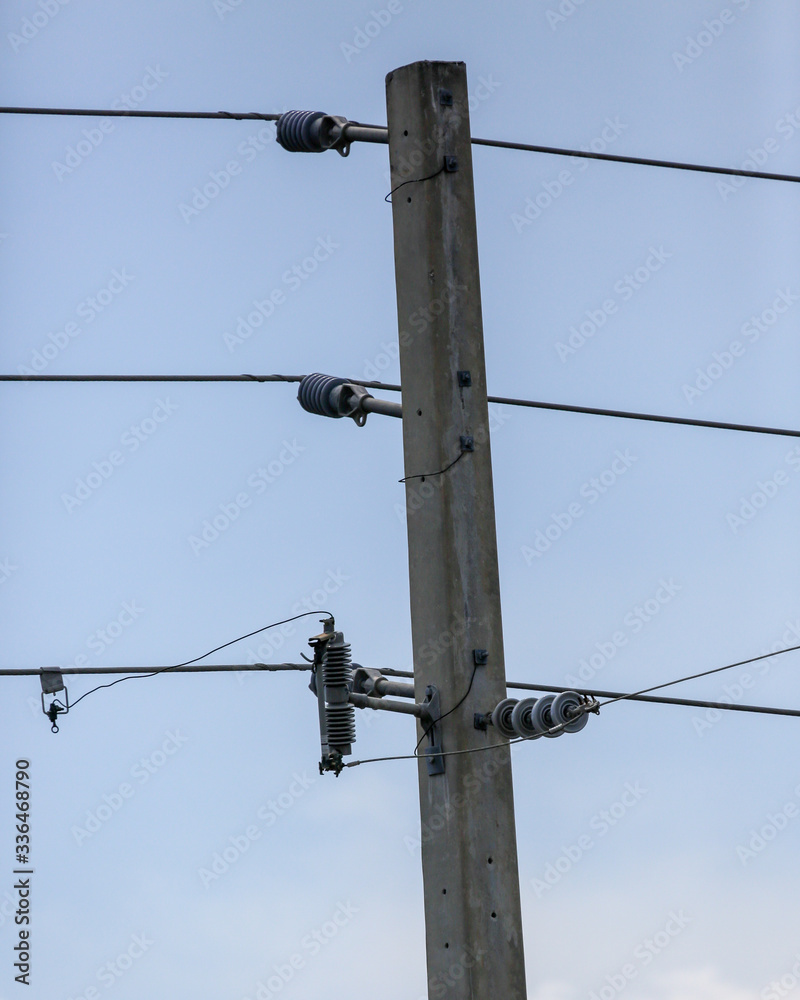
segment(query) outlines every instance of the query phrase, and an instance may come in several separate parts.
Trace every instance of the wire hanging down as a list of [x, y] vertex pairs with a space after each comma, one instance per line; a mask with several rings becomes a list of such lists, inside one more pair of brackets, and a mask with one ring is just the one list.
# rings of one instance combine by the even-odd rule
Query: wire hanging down
[[457, 457], [450, 462], [442, 469], [432, 473], [411, 475], [397, 481], [403, 483], [415, 479], [419, 479], [424, 480], [435, 476], [442, 475], [448, 471], [462, 458], [464, 454], [468, 453], [469, 449], [463, 448]]
[[[800, 182], [800, 176], [759, 171], [705, 165], [619, 154], [612, 154], [491, 139], [472, 137], [471, 144], [477, 145], [534, 152], [543, 154], [582, 158], [715, 174], [792, 182]], [[51, 115], [116, 117], [214, 119], [278, 121], [282, 114], [211, 112], [189, 112], [67, 109], [19, 107], [0, 107], [0, 114]], [[364, 125], [353, 121], [365, 128], [386, 130], [385, 126]]]
[[117, 684], [130, 679], [151, 677], [164, 672], [177, 670], [190, 665], [224, 648], [264, 631], [309, 615], [325, 615], [332, 618], [331, 612], [326, 611], [308, 611], [268, 625], [236, 638], [220, 645], [193, 659], [171, 666], [156, 669], [148, 673], [137, 673], [129, 674], [107, 684], [101, 684], [81, 695], [70, 707], [73, 708], [86, 697], [98, 690], [111, 687]]
[[[654, 422], [792, 437], [800, 437], [800, 430], [662, 415], [569, 404], [553, 403], [501, 396], [490, 396], [486, 400], [493, 403], [609, 417]], [[270, 382], [301, 382], [305, 376], [272, 374], [268, 375], [241, 374], [237, 375], [24, 375], [0, 374], [0, 382]], [[348, 379], [352, 384], [388, 391], [402, 391], [401, 385], [355, 379]]]
[[447, 169], [447, 159], [438, 170], [431, 174], [421, 178], [413, 178], [403, 181], [394, 188], [386, 195], [384, 199], [386, 203], [391, 203], [392, 195], [398, 190], [407, 184], [416, 183], [421, 183], [436, 177]]

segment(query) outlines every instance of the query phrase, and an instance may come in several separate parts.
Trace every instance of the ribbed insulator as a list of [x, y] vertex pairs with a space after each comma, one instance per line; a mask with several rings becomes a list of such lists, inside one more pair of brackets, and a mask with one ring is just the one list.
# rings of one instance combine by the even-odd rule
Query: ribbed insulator
[[342, 705], [340, 706], [326, 706], [326, 725], [328, 745], [332, 748], [347, 748], [356, 741], [354, 710], [353, 705]]
[[342, 416], [330, 399], [332, 390], [347, 382], [347, 378], [339, 378], [317, 373], [306, 375], [300, 382], [297, 397], [302, 407], [309, 412], [334, 418], [338, 418]]
[[277, 133], [276, 137], [279, 144], [288, 151], [299, 152], [324, 152], [326, 147], [321, 144], [319, 130], [319, 120], [327, 116], [322, 112], [300, 111], [290, 111], [281, 115], [276, 124]]
[[352, 672], [350, 645], [343, 641], [341, 633], [337, 633], [328, 643], [323, 664], [323, 676], [327, 738], [330, 747], [347, 748], [344, 752], [349, 752], [349, 745], [355, 742], [356, 738], [354, 708], [347, 700], [349, 692], [352, 688], [353, 670]]

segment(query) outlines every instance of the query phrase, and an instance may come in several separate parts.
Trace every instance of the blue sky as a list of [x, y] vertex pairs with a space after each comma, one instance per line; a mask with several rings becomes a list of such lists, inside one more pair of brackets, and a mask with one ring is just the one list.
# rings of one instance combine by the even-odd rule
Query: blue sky
[[[3, 876], [0, 880], [0, 999], [14, 997], [11, 918], [14, 761], [32, 761], [32, 998], [190, 996], [197, 1000], [362, 996], [414, 1000], [426, 996], [416, 765], [404, 760], [318, 777], [317, 711], [302, 674], [172, 675], [128, 682], [86, 698], [51, 735], [35, 678], [2, 679]], [[409, 669], [411, 657], [400, 421], [372, 416], [364, 430], [304, 413], [292, 385], [17, 385], [2, 387], [3, 667], [170, 665], [308, 607], [332, 610], [359, 663]], [[276, 112], [305, 108], [385, 123], [385, 73], [417, 59], [464, 60], [468, 67], [473, 135], [555, 146], [800, 173], [800, 99], [796, 4], [536, 0], [530, 4], [310, 3], [9, 0], [0, 10], [4, 105]], [[326, 373], [399, 381], [387, 149], [356, 145], [348, 158], [286, 154], [261, 123], [4, 116], [0, 215], [4, 373]], [[528, 992], [534, 999], [767, 1000], [796, 988], [800, 778], [796, 720], [621, 703], [604, 710], [579, 736], [522, 746], [513, 753]], [[800, 296], [797, 186], [483, 148], [473, 149], [488, 387], [496, 395], [799, 428]], [[791, 440], [499, 406], [494, 412], [492, 447], [508, 679], [559, 684], [581, 671], [587, 685], [627, 691], [800, 643], [798, 452]], [[676, 688], [683, 696], [800, 707], [795, 653]], [[319, 626], [314, 616], [217, 654], [217, 663], [296, 660]], [[415, 737], [408, 719], [358, 716], [358, 757], [410, 752]], [[191, 540], [226, 509], [230, 522], [204, 547]], [[187, 207], [213, 180], [219, 193]], [[93, 685], [74, 676], [73, 701]], [[388, 978], [386, 950], [403, 964]]]

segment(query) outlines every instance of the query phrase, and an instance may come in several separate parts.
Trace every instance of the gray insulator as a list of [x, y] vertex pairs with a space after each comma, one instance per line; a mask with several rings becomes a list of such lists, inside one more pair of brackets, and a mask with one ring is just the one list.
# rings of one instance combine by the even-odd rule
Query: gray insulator
[[343, 414], [339, 412], [338, 407], [331, 398], [332, 391], [347, 382], [347, 378], [339, 378], [317, 373], [306, 375], [300, 382], [297, 397], [302, 407], [309, 412], [334, 418], [340, 418]]
[[580, 711], [584, 703], [582, 698], [574, 691], [565, 691], [556, 696], [550, 709], [550, 714], [555, 724], [565, 723], [564, 731], [570, 733], [578, 732], [584, 728], [588, 721], [588, 713]]
[[511, 716], [511, 724], [514, 731], [515, 735], [529, 739], [539, 734], [539, 732], [533, 724], [532, 719], [532, 713], [538, 703], [539, 699], [532, 697], [520, 700], [514, 707]]
[[504, 736], [512, 740], [517, 734], [512, 725], [512, 715], [514, 707], [518, 704], [518, 699], [511, 698], [507, 698], [498, 703], [491, 715], [492, 723], [495, 728]]
[[559, 723], [552, 716], [551, 708], [555, 699], [555, 695], [550, 694], [538, 699], [531, 714], [531, 724], [538, 734], [546, 736], [549, 738], [555, 738], [563, 734], [564, 730], [561, 729], [554, 733], [547, 732]]
[[323, 145], [320, 133], [320, 121], [327, 116], [322, 112], [300, 111], [290, 111], [285, 113], [277, 120], [276, 137], [279, 144], [288, 151], [297, 152], [322, 152], [330, 147]]
[[350, 645], [344, 642], [342, 632], [337, 632], [327, 644], [323, 662], [323, 678], [327, 737], [330, 748], [343, 754], [349, 754], [356, 739], [355, 726], [355, 710], [348, 700], [349, 694], [352, 689], [353, 675], [351, 660]]

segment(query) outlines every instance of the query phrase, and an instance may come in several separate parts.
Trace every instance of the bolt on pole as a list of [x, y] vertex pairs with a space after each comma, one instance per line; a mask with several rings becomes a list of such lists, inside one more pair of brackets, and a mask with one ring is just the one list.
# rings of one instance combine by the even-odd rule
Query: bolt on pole
[[[447, 995], [448, 1000], [524, 1000], [526, 993], [510, 749], [484, 749], [504, 740], [497, 731], [475, 729], [474, 715], [506, 697], [506, 689], [484, 357], [466, 71], [463, 62], [423, 62], [406, 65], [386, 76], [401, 374], [410, 587], [416, 700], [421, 703], [429, 685], [437, 688], [442, 716], [434, 746], [420, 745], [419, 777], [429, 996]], [[447, 757], [435, 753], [466, 749], [479, 751]]]

